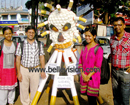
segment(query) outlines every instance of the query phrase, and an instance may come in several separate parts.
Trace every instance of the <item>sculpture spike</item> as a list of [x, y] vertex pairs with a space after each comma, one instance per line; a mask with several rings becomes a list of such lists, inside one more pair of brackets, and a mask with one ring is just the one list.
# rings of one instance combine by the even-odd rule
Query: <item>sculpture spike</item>
[[45, 22], [38, 24], [38, 28], [41, 27], [42, 27], [48, 24], [48, 21], [45, 21]]
[[81, 35], [77, 36], [79, 42], [80, 44], [82, 40], [80, 36]]
[[78, 41], [74, 38], [73, 37], [73, 42], [77, 42]]
[[82, 40], [79, 34], [75, 33], [73, 34], [77, 37], [79, 44]]
[[56, 7], [59, 13], [61, 10], [61, 6], [58, 4]]
[[71, 10], [71, 9], [73, 5], [73, 0], [70, 0], [69, 5], [67, 9], [70, 10]]
[[41, 34], [42, 37], [48, 34], [50, 34], [50, 31], [46, 31]]
[[52, 42], [47, 51], [48, 52], [50, 53], [54, 45]]
[[50, 12], [43, 10], [41, 10], [42, 15], [43, 14], [45, 14], [49, 15], [50, 13]]
[[74, 17], [74, 20], [79, 20], [84, 22], [85, 24], [87, 21], [87, 19], [80, 17]]
[[51, 11], [55, 10], [53, 6], [51, 4], [45, 3], [44, 6], [49, 8]]
[[86, 28], [84, 26], [80, 24], [76, 24], [76, 26], [77, 26], [83, 30]]

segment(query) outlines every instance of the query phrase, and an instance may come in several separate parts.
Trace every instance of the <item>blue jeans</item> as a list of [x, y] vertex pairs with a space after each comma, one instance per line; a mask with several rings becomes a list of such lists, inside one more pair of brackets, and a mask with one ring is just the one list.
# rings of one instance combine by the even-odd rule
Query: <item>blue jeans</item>
[[130, 101], [129, 103], [130, 97], [130, 72], [129, 74], [125, 74], [124, 71], [120, 70], [116, 70], [112, 69], [112, 85], [113, 91], [114, 101], [114, 105], [130, 105]]

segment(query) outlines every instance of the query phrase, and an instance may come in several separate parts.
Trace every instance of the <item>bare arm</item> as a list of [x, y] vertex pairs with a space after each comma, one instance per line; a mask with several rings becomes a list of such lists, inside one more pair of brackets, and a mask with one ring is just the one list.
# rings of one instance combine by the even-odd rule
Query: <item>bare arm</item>
[[85, 75], [82, 71], [82, 74], [81, 74], [83, 78], [84, 81], [87, 82], [89, 81], [91, 77], [95, 72], [91, 72], [87, 75]]
[[17, 73], [17, 77], [20, 82], [22, 82], [22, 75], [20, 71], [20, 66], [21, 56], [16, 56], [16, 63]]
[[[41, 68], [45, 68], [45, 58], [43, 54], [42, 56], [41, 54], [40, 59]], [[42, 71], [41, 74], [42, 79], [44, 79], [46, 76], [45, 72]]]

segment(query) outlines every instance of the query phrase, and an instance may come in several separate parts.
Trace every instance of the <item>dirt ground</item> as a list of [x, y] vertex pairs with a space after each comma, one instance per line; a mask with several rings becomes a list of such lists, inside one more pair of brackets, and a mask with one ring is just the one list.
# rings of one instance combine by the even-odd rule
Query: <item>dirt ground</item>
[[[114, 105], [113, 102], [112, 88], [111, 77], [108, 83], [109, 84], [101, 85], [100, 84], [100, 89], [99, 93], [102, 98], [103, 102], [103, 104], [97, 104], [100, 105]], [[58, 89], [57, 94], [56, 102], [55, 105], [74, 105], [73, 102], [73, 101], [70, 89]], [[88, 103], [87, 96], [85, 95], [80, 94], [80, 87], [79, 80], [79, 76], [75, 76], [75, 84], [77, 92], [80, 105], [88, 105]], [[46, 89], [48, 85], [48, 82], [50, 81], [48, 81], [42, 93], [37, 105], [49, 105], [49, 101], [51, 94], [51, 90], [49, 94], [46, 93]], [[14, 105], [22, 105], [20, 101], [20, 98], [18, 92], [19, 94], [18, 90], [19, 91], [17, 87], [17, 95], [16, 93], [17, 98]]]
[[[102, 104], [97, 104], [100, 105], [114, 105], [113, 102], [112, 88], [111, 81], [111, 77], [108, 83], [109, 84], [102, 85], [100, 86], [100, 90], [99, 94], [100, 94], [102, 98], [104, 103]], [[71, 91], [67, 89], [59, 89], [58, 88], [56, 101], [55, 105], [73, 105], [73, 99], [72, 101]], [[81, 95], [80, 92], [80, 87], [79, 80], [78, 76], [75, 76], [75, 84], [77, 92], [80, 105], [88, 105], [87, 96], [85, 95]], [[49, 95], [48, 93], [47, 95], [46, 91], [45, 91], [48, 84], [47, 83], [42, 93], [37, 105], [49, 105], [48, 103], [50, 102], [48, 101], [51, 93], [51, 90]], [[16, 95], [17, 97], [14, 105], [22, 105], [20, 101], [20, 98], [18, 92], [18, 88], [17, 90], [17, 95]], [[77, 49], [80, 53], [81, 50], [81, 46], [80, 49], [78, 46]], [[47, 52], [45, 52], [46, 57], [48, 58]], [[46, 59], [46, 63], [48, 60], [49, 59]]]
[[[57, 94], [56, 102], [55, 105], [73, 105], [73, 99], [72, 101], [71, 91], [67, 89], [63, 90], [64, 89], [58, 89]], [[103, 105], [113, 105], [113, 97], [112, 92], [111, 79], [110, 79], [108, 84], [104, 85], [101, 85], [100, 88], [100, 94], [104, 102]], [[79, 90], [79, 88], [80, 90], [79, 85], [80, 87], [79, 82], [75, 82], [76, 87], [79, 101], [80, 105], [88, 105], [87, 96], [85, 95], [81, 95]], [[45, 90], [46, 90], [47, 85], [46, 84], [44, 91], [43, 89], [43, 93], [42, 93], [38, 103], [37, 105], [49, 105], [48, 103], [49, 97], [51, 93], [51, 92], [50, 90], [50, 94], [47, 94]], [[18, 95], [18, 98], [15, 103], [14, 105], [22, 105], [20, 101], [20, 97]]]

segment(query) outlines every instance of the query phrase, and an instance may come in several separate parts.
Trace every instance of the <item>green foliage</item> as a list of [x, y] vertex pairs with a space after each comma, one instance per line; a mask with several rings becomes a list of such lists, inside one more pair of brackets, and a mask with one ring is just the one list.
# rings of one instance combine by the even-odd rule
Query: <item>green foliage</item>
[[115, 18], [115, 13], [111, 13], [113, 14], [110, 14], [111, 18]]
[[43, 2], [39, 2], [38, 8], [40, 9], [38, 10], [43, 10], [44, 8], [44, 3]]

